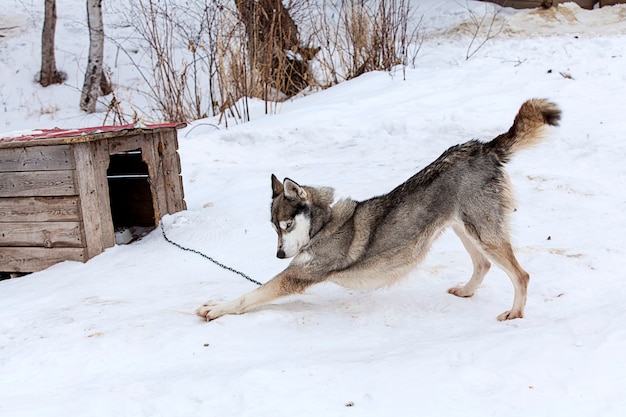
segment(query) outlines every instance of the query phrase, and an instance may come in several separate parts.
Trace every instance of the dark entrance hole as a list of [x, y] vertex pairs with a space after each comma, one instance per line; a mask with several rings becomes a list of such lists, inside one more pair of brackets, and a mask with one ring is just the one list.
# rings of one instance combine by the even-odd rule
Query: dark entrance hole
[[150, 184], [148, 167], [142, 159], [141, 149], [125, 152], [111, 155], [109, 167], [107, 171], [113, 225], [116, 232], [116, 243], [127, 243], [153, 229], [156, 225], [152, 193]]

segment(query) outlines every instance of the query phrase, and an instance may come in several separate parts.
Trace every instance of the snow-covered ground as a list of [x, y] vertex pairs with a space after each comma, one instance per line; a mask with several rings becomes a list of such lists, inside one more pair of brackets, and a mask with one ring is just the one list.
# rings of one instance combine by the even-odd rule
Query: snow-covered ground
[[[494, 267], [475, 296], [465, 300], [450, 295], [445, 290], [470, 278], [471, 262], [453, 233], [447, 233], [436, 243], [424, 264], [399, 285], [373, 292], [350, 291], [331, 284], [316, 286], [302, 296], [288, 298], [242, 316], [228, 316], [206, 324], [192, 313], [205, 300], [227, 300], [253, 289], [254, 285], [196, 256], [167, 244], [157, 230], [136, 243], [112, 248], [84, 264], [66, 262], [24, 277], [0, 282], [0, 416], [416, 416], [622, 416], [626, 414], [626, 238], [626, 5], [587, 11], [569, 3], [547, 11], [502, 10], [499, 16], [508, 26], [467, 61], [469, 7], [481, 14], [491, 4], [428, 0], [420, 3], [425, 38], [414, 70], [369, 74], [321, 92], [281, 104], [276, 115], [263, 115], [263, 103], [253, 102], [251, 123], [216, 129], [214, 120], [201, 120], [178, 132], [188, 210], [163, 219], [169, 237], [266, 282], [288, 262], [275, 258], [276, 237], [269, 221], [270, 173], [306, 184], [334, 186], [338, 195], [361, 199], [388, 191], [434, 159], [449, 146], [472, 138], [489, 139], [509, 128], [520, 104], [529, 97], [549, 97], [563, 108], [563, 122], [542, 145], [517, 155], [508, 167], [519, 200], [511, 224], [519, 261], [532, 274], [525, 319], [498, 323], [495, 316], [510, 306], [514, 292], [506, 275]], [[72, 127], [100, 124], [103, 115], [83, 116], [77, 109], [81, 71], [69, 57], [85, 58], [87, 45], [82, 2], [58, 0], [59, 67], [69, 73], [68, 85], [42, 89], [33, 83], [38, 57], [42, 4], [33, 0], [7, 0], [0, 15], [0, 33], [0, 132], [57, 126]]]

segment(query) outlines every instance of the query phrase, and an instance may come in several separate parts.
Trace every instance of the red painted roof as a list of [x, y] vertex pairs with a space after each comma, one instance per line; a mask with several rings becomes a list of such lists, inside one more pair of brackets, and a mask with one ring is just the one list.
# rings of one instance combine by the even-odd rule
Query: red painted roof
[[184, 123], [176, 123], [148, 124], [130, 124], [118, 126], [103, 126], [82, 128], [70, 129], [61, 129], [59, 128], [34, 130], [19, 136], [0, 137], [0, 143], [7, 142], [22, 141], [39, 140], [76, 137], [91, 135], [108, 132], [120, 132], [139, 129], [142, 130], [149, 130], [163, 128], [172, 128], [183, 127]]

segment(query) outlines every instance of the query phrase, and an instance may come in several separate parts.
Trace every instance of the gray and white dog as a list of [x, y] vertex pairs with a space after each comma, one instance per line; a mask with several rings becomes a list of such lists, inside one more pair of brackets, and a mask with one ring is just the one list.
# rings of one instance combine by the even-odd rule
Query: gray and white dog
[[439, 158], [389, 193], [363, 201], [344, 199], [333, 204], [333, 189], [302, 186], [287, 178], [282, 183], [272, 174], [272, 192], [271, 219], [278, 235], [277, 257], [294, 258], [286, 269], [260, 287], [232, 301], [221, 303], [206, 303], [195, 312], [208, 321], [227, 314], [243, 314], [283, 296], [302, 292], [311, 285], [329, 280], [345, 287], [357, 289], [373, 289], [392, 284], [405, 276], [422, 260], [432, 244], [445, 228], [451, 227], [458, 236], [471, 257], [474, 270], [467, 284], [449, 289], [449, 293], [462, 297], [471, 297], [480, 285], [493, 262], [505, 271], [512, 281], [515, 293], [512, 308], [498, 316], [499, 320], [521, 318], [524, 314], [529, 276], [516, 259], [509, 239], [509, 216], [513, 209], [511, 185], [504, 167], [514, 153], [537, 143], [544, 137], [545, 126], [557, 126], [562, 113], [557, 105], [545, 99], [530, 99], [522, 105], [509, 131], [486, 143], [474, 140], [449, 148]]

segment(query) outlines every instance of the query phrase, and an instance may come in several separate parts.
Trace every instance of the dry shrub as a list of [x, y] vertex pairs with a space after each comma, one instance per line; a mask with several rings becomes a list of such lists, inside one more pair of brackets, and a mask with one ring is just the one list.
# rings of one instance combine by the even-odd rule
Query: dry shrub
[[[272, 112], [271, 103], [283, 100], [316, 85], [326, 87], [373, 70], [390, 70], [397, 65], [412, 66], [420, 47], [419, 26], [422, 19], [414, 20], [409, 0], [346, 0], [333, 2], [325, 0], [280, 1], [276, 0], [205, 0], [192, 2], [180, 0], [136, 0], [125, 6], [118, 6], [117, 12], [127, 17], [124, 26], [135, 34], [120, 40], [113, 40], [138, 74], [143, 86], [136, 88], [150, 108], [141, 110], [161, 120], [187, 121], [219, 115], [225, 123], [249, 120], [247, 97], [259, 97], [267, 103], [266, 112]], [[118, 92], [115, 105], [119, 110], [121, 98]], [[310, 70], [309, 63], [314, 63], [314, 72]]]
[[380, 0], [376, 1], [358, 0], [349, 0], [334, 2], [324, 0], [317, 15], [317, 20], [314, 24], [315, 31], [312, 35], [322, 47], [323, 58], [320, 66], [324, 74], [324, 80], [331, 85], [361, 75], [366, 72], [379, 70], [388, 71], [398, 65], [413, 66], [422, 42], [419, 32], [422, 18], [416, 18], [408, 0]]

